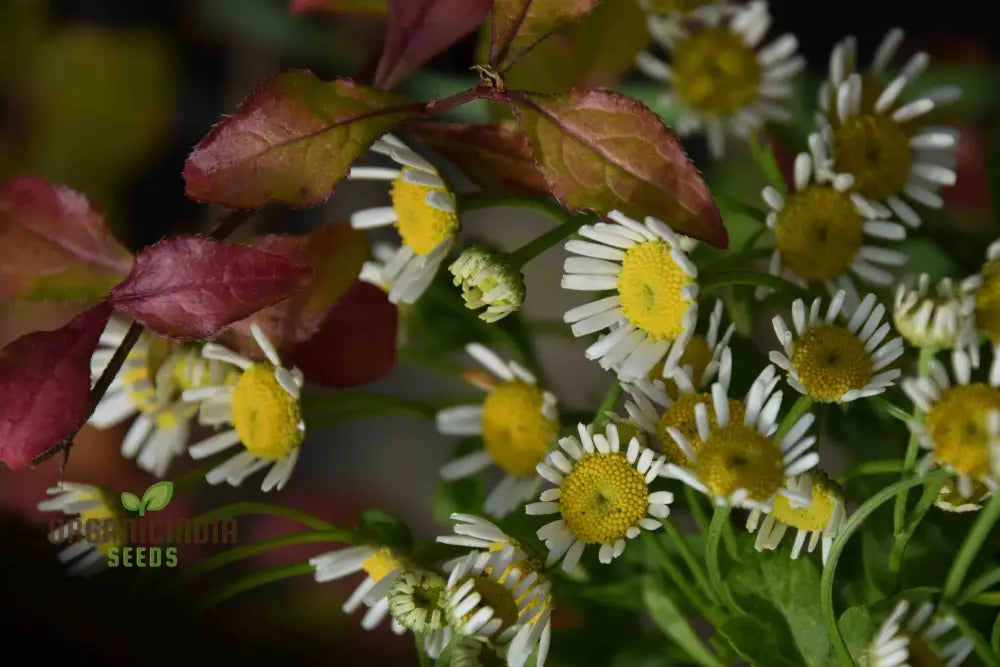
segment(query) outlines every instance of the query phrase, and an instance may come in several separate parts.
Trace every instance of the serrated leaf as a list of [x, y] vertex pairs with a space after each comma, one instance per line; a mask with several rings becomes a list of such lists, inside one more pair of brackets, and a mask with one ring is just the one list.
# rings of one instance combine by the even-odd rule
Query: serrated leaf
[[640, 594], [650, 615], [665, 635], [681, 646], [696, 663], [711, 666], [720, 664], [719, 660], [709, 652], [693, 630], [674, 601], [660, 588], [654, 585], [646, 585], [642, 589]]
[[470, 32], [483, 21], [490, 4], [490, 0], [388, 0], [388, 31], [375, 74], [375, 84], [378, 88], [391, 89], [408, 74]]
[[498, 71], [503, 72], [544, 38], [562, 26], [583, 16], [592, 10], [601, 0], [493, 0], [491, 18], [491, 33], [490, 64]]
[[120, 498], [123, 508], [130, 511], [138, 511], [140, 506], [140, 499], [134, 494], [130, 492], [122, 492]]
[[228, 244], [205, 238], [176, 236], [162, 241], [139, 252], [129, 276], [111, 291], [111, 302], [116, 309], [127, 313], [154, 332], [180, 340], [200, 340], [214, 335], [227, 326], [291, 295], [308, 283], [313, 273], [307, 265], [289, 258], [255, 249]]
[[72, 434], [86, 419], [90, 411], [90, 360], [112, 310], [105, 302], [81, 313], [64, 326], [53, 331], [39, 331], [24, 335], [0, 350], [0, 432], [0, 459], [14, 470], [22, 468]]
[[173, 483], [169, 481], [165, 480], [153, 484], [145, 490], [142, 500], [142, 506], [145, 511], [158, 511], [165, 508], [173, 496]]
[[409, 124], [407, 129], [420, 138], [430, 147], [440, 153], [460, 167], [465, 175], [483, 190], [518, 194], [548, 195], [548, 186], [534, 159], [531, 144], [518, 126], [499, 124], [476, 124], [456, 122], [423, 122]]
[[310, 12], [324, 12], [336, 14], [345, 13], [367, 13], [385, 15], [387, 10], [387, 0], [290, 0], [289, 10], [295, 14]]
[[0, 255], [0, 298], [44, 300], [85, 300], [103, 297], [128, 271], [131, 264], [131, 255], [115, 238], [103, 217], [83, 194], [64, 186], [50, 184], [43, 179], [31, 176], [21, 176], [10, 179], [0, 187], [0, 247], [5, 249]]
[[268, 78], [243, 101], [234, 114], [225, 117], [195, 148], [187, 159], [183, 173], [188, 197], [236, 208], [254, 208], [275, 201], [294, 206], [311, 206], [325, 201], [348, 172], [350, 164], [366, 150], [373, 141], [419, 110], [421, 106], [395, 94], [378, 91], [345, 79], [323, 82], [308, 71], [291, 71]]
[[357, 530], [377, 544], [394, 548], [406, 553], [411, 549], [413, 542], [413, 536], [408, 526], [398, 517], [388, 512], [377, 509], [369, 509], [361, 512], [357, 525]]
[[725, 247], [729, 241], [719, 212], [705, 183], [676, 138], [655, 114], [638, 101], [608, 90], [586, 90], [551, 96], [514, 92], [506, 95], [534, 149], [534, 154], [553, 194], [568, 208], [605, 214], [616, 209], [636, 218], [651, 215], [660, 218], [678, 232], [707, 242], [718, 247]]
[[329, 387], [342, 388], [362, 385], [379, 379], [391, 370], [395, 363], [396, 349], [397, 311], [382, 290], [368, 283], [356, 280], [326, 316], [316, 333], [305, 341], [289, 348], [289, 360], [304, 371], [306, 377]]
[[332, 223], [316, 228], [304, 235], [269, 235], [254, 239], [249, 243], [254, 248], [284, 256], [308, 264], [313, 271], [313, 278], [300, 292], [281, 302], [255, 313], [252, 317], [235, 324], [224, 333], [225, 344], [252, 356], [260, 355], [260, 350], [250, 331], [250, 323], [257, 323], [279, 349], [305, 341], [317, 332], [324, 318], [354, 281], [368, 255], [367, 241], [363, 232], [354, 229], [345, 223]]

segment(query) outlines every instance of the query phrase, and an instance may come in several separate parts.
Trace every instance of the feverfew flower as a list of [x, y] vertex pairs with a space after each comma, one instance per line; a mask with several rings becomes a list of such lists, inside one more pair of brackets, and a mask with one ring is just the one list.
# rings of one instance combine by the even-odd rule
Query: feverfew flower
[[61, 531], [49, 535], [52, 542], [63, 542], [73, 537], [74, 541], [59, 552], [58, 557], [61, 563], [68, 564], [68, 574], [90, 576], [106, 568], [108, 550], [122, 546], [119, 540], [93, 542], [86, 538], [88, 522], [96, 522], [102, 525], [100, 533], [104, 537], [103, 522], [108, 519], [119, 519], [119, 501], [97, 486], [67, 482], [63, 482], [59, 486], [47, 489], [47, 495], [54, 496], [37, 504], [40, 511], [55, 511], [70, 515], [76, 515], [79, 522], [79, 531], [71, 530], [72, 522], [62, 523]]
[[933, 644], [939, 644], [942, 637], [955, 628], [955, 620], [946, 615], [935, 618], [933, 604], [925, 601], [908, 619], [909, 601], [901, 600], [883, 624], [869, 646], [866, 665], [873, 667], [901, 667], [937, 664], [946, 667], [959, 667], [974, 648], [972, 640], [962, 637], [954, 638], [937, 651]]
[[[343, 612], [352, 614], [363, 602], [368, 608], [362, 620], [362, 627], [367, 630], [372, 630], [380, 624], [389, 613], [389, 601], [387, 594], [407, 565], [389, 548], [365, 545], [345, 548], [325, 553], [311, 558], [308, 562], [315, 568], [314, 579], [319, 583], [335, 580], [359, 572], [364, 572], [366, 576], [343, 605]], [[393, 631], [397, 634], [402, 634], [407, 628], [395, 619], [392, 624]]]
[[486, 307], [479, 317], [489, 323], [495, 322], [520, 309], [525, 293], [523, 277], [519, 269], [513, 266], [506, 255], [478, 246], [473, 246], [464, 250], [449, 268], [454, 278], [454, 285], [461, 286], [463, 299], [467, 307], [474, 310]]
[[393, 256], [383, 263], [379, 277], [380, 284], [390, 285], [389, 300], [395, 303], [413, 303], [428, 287], [453, 244], [459, 225], [455, 196], [435, 167], [393, 136], [387, 134], [373, 144], [372, 151], [391, 157], [401, 167], [397, 168], [369, 167], [352, 167], [348, 179], [389, 180], [392, 205], [361, 210], [351, 216], [352, 227], [364, 229], [394, 225], [399, 233], [402, 243]]

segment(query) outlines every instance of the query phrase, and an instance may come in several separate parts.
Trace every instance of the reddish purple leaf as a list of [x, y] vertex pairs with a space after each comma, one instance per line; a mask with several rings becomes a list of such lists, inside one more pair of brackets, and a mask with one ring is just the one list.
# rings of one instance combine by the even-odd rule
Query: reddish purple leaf
[[273, 201], [300, 207], [316, 205], [326, 200], [347, 173], [350, 166], [377, 138], [420, 110], [420, 105], [400, 96], [366, 87], [345, 79], [323, 82], [307, 71], [293, 71], [274, 76], [266, 80], [246, 98], [234, 114], [227, 116], [199, 143], [188, 157], [183, 173], [188, 197], [234, 208], [256, 208]]
[[728, 245], [728, 237], [718, 209], [707, 186], [676, 137], [653, 112], [640, 102], [616, 92], [598, 89], [573, 91], [551, 96], [512, 91], [506, 95], [534, 149], [534, 154], [552, 192], [568, 209], [591, 210], [605, 214], [617, 208], [635, 219], [650, 215], [661, 219], [678, 232], [723, 248]]
[[421, 138], [428, 146], [437, 151], [456, 164], [477, 185], [483, 189], [521, 194], [549, 195], [548, 186], [534, 159], [531, 144], [517, 125], [489, 124], [473, 124], [457, 122], [412, 122], [406, 129]]
[[13, 470], [24, 468], [36, 457], [49, 450], [74, 433], [87, 418], [90, 410], [90, 360], [110, 315], [111, 307], [103, 302], [78, 315], [66, 325], [54, 331], [39, 331], [24, 335], [0, 350], [0, 439], [0, 458]]
[[283, 256], [247, 247], [227, 244], [205, 238], [177, 236], [160, 242], [139, 252], [129, 276], [111, 291], [112, 305], [157, 333], [182, 340], [199, 340], [214, 335], [227, 326], [287, 297], [306, 285], [312, 276], [312, 270], [306, 264]]
[[290, 352], [292, 362], [303, 370], [307, 378], [333, 388], [353, 387], [373, 382], [388, 373], [394, 367], [396, 350], [397, 312], [395, 306], [389, 302], [385, 292], [369, 283], [355, 281], [328, 315], [315, 335], [305, 342], [293, 347]]
[[382, 89], [391, 89], [408, 74], [470, 32], [482, 22], [491, 4], [490, 0], [389, 0], [388, 11], [388, 32], [376, 71], [375, 86]]
[[[492, 0], [492, 34], [490, 52], [490, 64], [502, 73], [540, 41], [556, 30], [593, 10], [600, 0]], [[624, 42], [632, 36], [619, 36]]]
[[115, 239], [104, 218], [81, 193], [64, 186], [53, 185], [40, 178], [29, 176], [11, 178], [0, 189], [0, 248], [4, 249], [0, 254], [0, 298], [83, 300], [101, 297], [128, 272], [132, 261], [131, 254]]

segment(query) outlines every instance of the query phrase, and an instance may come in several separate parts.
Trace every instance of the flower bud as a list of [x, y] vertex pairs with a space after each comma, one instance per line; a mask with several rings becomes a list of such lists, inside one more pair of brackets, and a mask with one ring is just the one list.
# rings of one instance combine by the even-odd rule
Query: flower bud
[[479, 317], [486, 322], [496, 322], [511, 313], [519, 310], [525, 296], [525, 289], [522, 275], [518, 269], [510, 265], [508, 256], [479, 246], [471, 246], [462, 252], [458, 258], [449, 268], [454, 277], [454, 284], [462, 288], [464, 301], [467, 307], [474, 310], [486, 307]]
[[949, 349], [961, 343], [968, 328], [971, 324], [972, 300], [962, 296], [949, 278], [940, 281], [931, 294], [930, 277], [926, 274], [921, 274], [915, 288], [900, 283], [895, 296], [893, 316], [895, 325], [900, 334], [916, 347], [933, 347]]

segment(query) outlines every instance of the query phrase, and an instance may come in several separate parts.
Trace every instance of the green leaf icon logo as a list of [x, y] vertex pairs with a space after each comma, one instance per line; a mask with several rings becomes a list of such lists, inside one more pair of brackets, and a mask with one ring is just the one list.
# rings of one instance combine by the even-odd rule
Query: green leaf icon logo
[[128, 492], [123, 492], [121, 495], [121, 502], [123, 507], [127, 510], [134, 511], [138, 511], [140, 506], [140, 500], [135, 494]]
[[146, 511], [156, 511], [164, 509], [171, 499], [173, 494], [173, 484], [169, 481], [163, 481], [152, 484], [144, 493], [139, 510], [139, 516], [144, 515]]

